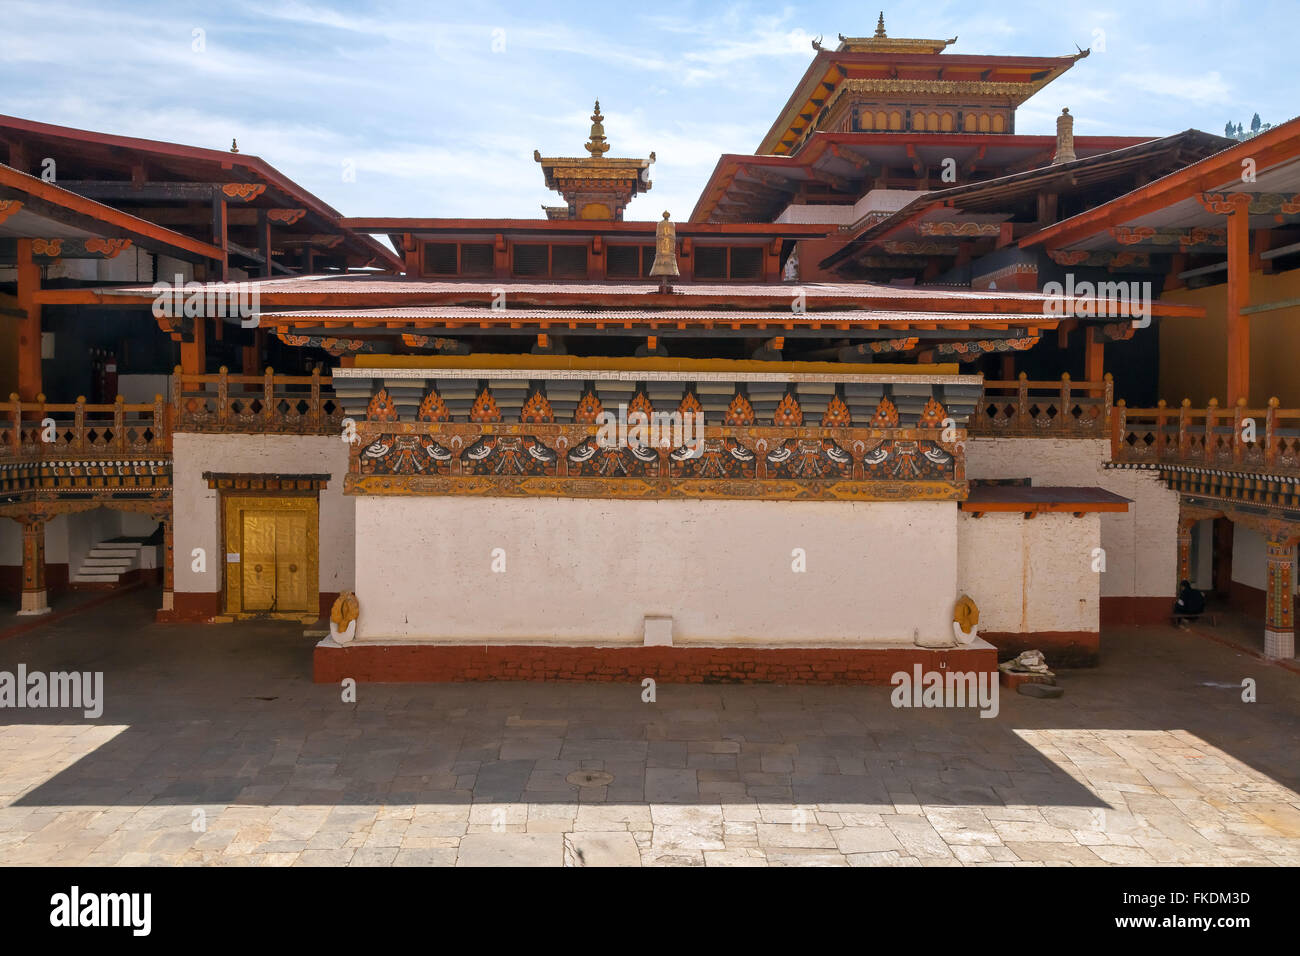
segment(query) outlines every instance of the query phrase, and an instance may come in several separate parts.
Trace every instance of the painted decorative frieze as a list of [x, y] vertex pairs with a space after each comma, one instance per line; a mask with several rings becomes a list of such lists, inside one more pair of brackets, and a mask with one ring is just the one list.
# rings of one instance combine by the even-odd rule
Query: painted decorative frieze
[[340, 370], [335, 385], [356, 428], [345, 492], [356, 495], [445, 495], [812, 500], [961, 500], [967, 492], [962, 445], [966, 415], [978, 394], [978, 382], [959, 376], [844, 376], [719, 376], [617, 375], [596, 371], [561, 377], [557, 372], [485, 370], [474, 372], [421, 371], [400, 377], [393, 370]]

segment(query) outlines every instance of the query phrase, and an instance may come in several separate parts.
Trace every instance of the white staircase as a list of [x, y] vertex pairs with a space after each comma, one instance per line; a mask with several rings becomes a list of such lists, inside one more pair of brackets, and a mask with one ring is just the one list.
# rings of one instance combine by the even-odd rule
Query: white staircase
[[117, 585], [124, 574], [141, 566], [141, 552], [144, 545], [142, 539], [117, 538], [103, 542], [92, 547], [77, 570], [70, 577], [70, 584]]

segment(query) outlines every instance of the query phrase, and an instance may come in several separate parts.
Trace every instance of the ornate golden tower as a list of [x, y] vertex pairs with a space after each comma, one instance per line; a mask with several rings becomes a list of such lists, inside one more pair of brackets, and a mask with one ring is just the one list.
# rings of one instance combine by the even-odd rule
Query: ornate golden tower
[[547, 187], [558, 192], [565, 198], [566, 206], [543, 207], [549, 219], [622, 220], [624, 208], [631, 199], [651, 188], [649, 168], [656, 158], [652, 151], [648, 159], [609, 158], [605, 155], [611, 147], [606, 140], [599, 100], [595, 104], [589, 138], [585, 146], [589, 156], [583, 157], [545, 158], [535, 149], [534, 159], [542, 165]]

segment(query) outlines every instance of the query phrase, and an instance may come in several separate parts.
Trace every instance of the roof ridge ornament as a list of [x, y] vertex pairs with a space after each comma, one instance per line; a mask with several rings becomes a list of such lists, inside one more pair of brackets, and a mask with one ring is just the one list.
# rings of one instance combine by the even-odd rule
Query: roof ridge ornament
[[676, 241], [675, 224], [671, 221], [669, 211], [664, 211], [662, 220], [656, 225], [656, 251], [654, 260], [648, 276], [659, 278], [659, 292], [664, 295], [672, 292], [671, 279], [680, 275], [676, 259]]
[[879, 15], [878, 22], [874, 36], [876, 38], [887, 38], [883, 14], [882, 10]]
[[593, 158], [603, 158], [604, 153], [608, 151], [610, 147], [606, 140], [603, 127], [603, 116], [600, 111], [599, 99], [596, 99], [593, 113], [591, 117], [592, 123], [590, 137], [585, 147]]

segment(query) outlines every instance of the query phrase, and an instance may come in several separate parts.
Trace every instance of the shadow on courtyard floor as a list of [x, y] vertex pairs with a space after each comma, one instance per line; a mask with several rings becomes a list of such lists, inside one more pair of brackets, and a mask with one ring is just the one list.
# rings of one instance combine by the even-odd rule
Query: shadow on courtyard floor
[[[1232, 759], [1294, 791], [1300, 783], [1293, 742], [1300, 737], [1300, 677], [1204, 637], [1164, 628], [1114, 630], [1103, 635], [1103, 666], [1063, 673], [1064, 699], [1052, 701], [1003, 693], [999, 717], [981, 720], [976, 711], [894, 709], [886, 687], [658, 686], [656, 703], [644, 703], [639, 684], [491, 684], [360, 685], [357, 704], [342, 703], [339, 687], [310, 683], [311, 639], [296, 624], [155, 625], [156, 590], [144, 589], [0, 643], [0, 669], [104, 671], [106, 705], [98, 722], [67, 711], [0, 710], [7, 770], [0, 772], [1, 796], [15, 806], [266, 805], [351, 805], [490, 802], [723, 803], [758, 800], [822, 805], [1107, 806], [1094, 792], [1148, 792], [1153, 774], [1177, 777], [1181, 766], [1208, 782], [1233, 779]], [[58, 755], [50, 750], [48, 731], [24, 747], [24, 727], [66, 727]], [[599, 770], [614, 779], [578, 788], [566, 777]], [[1240, 683], [1247, 676], [1257, 681], [1258, 703], [1242, 703]]]

